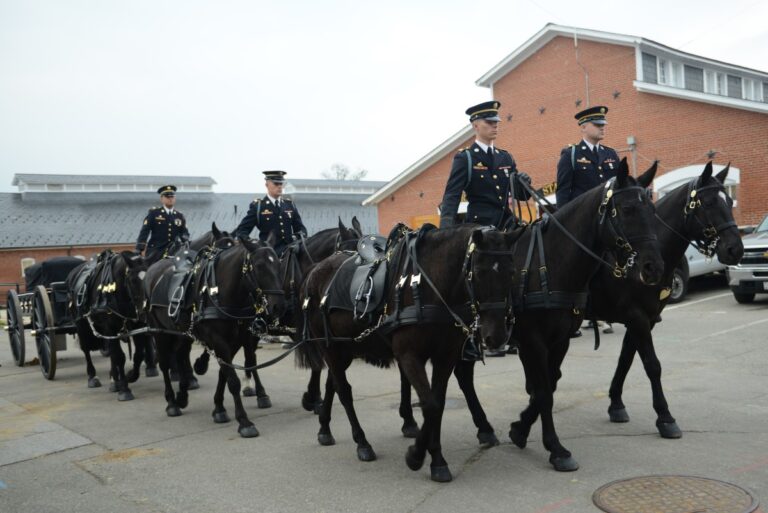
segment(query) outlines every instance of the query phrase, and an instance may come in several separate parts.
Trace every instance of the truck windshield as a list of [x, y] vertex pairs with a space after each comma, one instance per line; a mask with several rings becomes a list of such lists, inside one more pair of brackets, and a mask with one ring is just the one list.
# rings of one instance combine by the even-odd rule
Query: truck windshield
[[755, 231], [756, 232], [764, 232], [768, 231], [768, 216], [766, 216], [763, 220], [757, 227]]

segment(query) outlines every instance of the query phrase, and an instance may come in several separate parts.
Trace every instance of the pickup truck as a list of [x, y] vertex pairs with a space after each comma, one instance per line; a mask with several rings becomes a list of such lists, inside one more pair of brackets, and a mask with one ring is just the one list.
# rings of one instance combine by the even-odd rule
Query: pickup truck
[[758, 293], [768, 293], [768, 215], [760, 223], [753, 232], [743, 237], [744, 254], [738, 265], [728, 267], [726, 273], [728, 278], [728, 282], [735, 299], [739, 303], [751, 303]]

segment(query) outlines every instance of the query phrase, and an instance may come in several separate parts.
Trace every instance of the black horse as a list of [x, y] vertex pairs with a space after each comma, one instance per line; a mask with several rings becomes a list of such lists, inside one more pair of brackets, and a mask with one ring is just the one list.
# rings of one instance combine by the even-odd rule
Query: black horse
[[127, 376], [124, 369], [125, 355], [119, 341], [128, 339], [128, 332], [143, 327], [141, 283], [146, 269], [144, 259], [128, 251], [117, 253], [106, 249], [91, 262], [87, 262], [73, 269], [66, 281], [70, 314], [75, 323], [80, 346], [86, 358], [89, 389], [101, 386], [90, 356], [91, 351], [108, 348], [110, 360], [111, 391], [117, 391], [119, 401], [126, 401], [134, 398], [127, 384], [138, 379], [139, 369], [147, 351], [151, 351], [151, 338], [145, 334], [132, 335], [136, 348], [132, 370]]
[[[172, 262], [160, 261], [148, 270], [144, 285], [144, 292], [148, 302], [148, 323], [155, 333], [159, 356], [159, 361], [165, 384], [166, 412], [169, 416], [178, 416], [188, 403], [189, 378], [192, 374], [188, 357], [188, 344], [192, 337], [200, 341], [216, 355], [220, 364], [219, 379], [214, 397], [215, 406], [213, 416], [215, 422], [222, 423], [230, 420], [223, 405], [224, 389], [226, 384], [234, 398], [239, 433], [243, 437], [258, 437], [258, 431], [246, 415], [240, 396], [240, 382], [232, 365], [233, 357], [240, 348], [250, 340], [256, 330], [262, 329], [272, 317], [279, 315], [284, 307], [283, 291], [279, 287], [279, 261], [274, 251], [267, 243], [244, 240], [236, 245], [230, 240], [227, 248], [204, 248], [195, 259], [192, 278], [187, 284], [188, 292], [177, 316], [166, 299], [169, 294], [163, 292], [163, 280], [168, 283], [173, 273]], [[179, 394], [174, 393], [169, 374], [170, 359], [174, 353], [180, 370]], [[223, 238], [216, 243], [224, 244]]]
[[[391, 247], [388, 286], [382, 324], [372, 333], [362, 334], [370, 324], [355, 320], [353, 312], [346, 309], [326, 309], [325, 298], [331, 285], [349, 291], [349, 274], [339, 272], [356, 257], [343, 253], [333, 255], [317, 265], [309, 274], [302, 290], [302, 305], [306, 300], [308, 333], [320, 342], [306, 343], [299, 348], [301, 359], [316, 369], [321, 356], [328, 368], [331, 378], [326, 383], [326, 391], [319, 419], [318, 441], [324, 446], [336, 443], [330, 431], [331, 408], [335, 392], [347, 412], [360, 461], [371, 461], [377, 458], [356, 416], [350, 385], [346, 377], [346, 370], [354, 358], [360, 357], [374, 365], [387, 368], [396, 359], [402, 371], [418, 393], [424, 416], [424, 423], [415, 442], [407, 451], [406, 464], [413, 470], [421, 469], [428, 450], [431, 455], [431, 479], [441, 482], [451, 481], [452, 476], [441, 450], [440, 435], [448, 379], [460, 355], [468, 334], [478, 332], [481, 342], [493, 349], [506, 343], [511, 310], [510, 293], [513, 275], [512, 249], [519, 233], [504, 233], [471, 225], [460, 225], [449, 229], [428, 231], [412, 246], [406, 237]], [[431, 386], [425, 368], [428, 359], [432, 364]]]
[[618, 280], [604, 270], [597, 274], [590, 284], [593, 313], [596, 318], [625, 324], [627, 329], [617, 367], [610, 388], [610, 405], [608, 411], [611, 422], [628, 422], [629, 418], [622, 400], [623, 384], [634, 358], [635, 352], [639, 353], [646, 373], [651, 383], [653, 407], [657, 414], [656, 427], [663, 438], [680, 438], [682, 433], [668, 407], [661, 384], [661, 365], [655, 352], [651, 332], [668, 299], [674, 270], [682, 258], [688, 245], [692, 242], [711, 258], [716, 254], [721, 263], [733, 265], [739, 262], [743, 253], [743, 245], [732, 212], [732, 203], [723, 186], [729, 167], [712, 177], [712, 162], [708, 162], [700, 176], [668, 193], [656, 203], [657, 216], [655, 225], [665, 266], [665, 273], [658, 285], [650, 287]]
[[[314, 265], [337, 251], [352, 249], [362, 235], [362, 228], [357, 218], [353, 216], [351, 228], [346, 227], [339, 217], [338, 228], [331, 228], [322, 230], [305, 239], [301, 238], [288, 246], [281, 257], [280, 274], [285, 295], [286, 309], [280, 317], [277, 333], [288, 333], [293, 338], [294, 342], [298, 342], [297, 330], [300, 317], [299, 291], [305, 277]], [[246, 383], [242, 390], [243, 396], [249, 397], [257, 396], [257, 408], [270, 408], [272, 404], [255, 368], [257, 362], [255, 350], [258, 346], [258, 337], [254, 337], [244, 348], [245, 364], [244, 379]], [[319, 412], [321, 401], [319, 385], [321, 369], [312, 369], [308, 390], [302, 398], [302, 405], [309, 411]], [[199, 375], [205, 374], [210, 358], [209, 353], [205, 352], [195, 361], [194, 370]]]
[[[616, 178], [584, 194], [541, 222], [534, 223], [519, 243], [515, 261], [520, 274], [516, 284], [516, 319], [513, 336], [519, 343], [519, 355], [525, 371], [526, 389], [530, 396], [529, 405], [520, 415], [520, 420], [512, 423], [509, 435], [515, 445], [524, 449], [532, 424], [541, 415], [544, 447], [550, 452], [549, 462], [559, 471], [574, 471], [579, 467], [572, 455], [559, 441], [552, 417], [553, 397], [561, 372], [560, 368], [569, 346], [569, 337], [580, 321], [590, 278], [603, 264], [617, 275], [648, 285], [658, 284], [664, 269], [654, 228], [653, 205], [645, 189], [651, 182], [656, 172], [656, 164], [635, 181], [629, 175], [625, 158], [620, 163]], [[529, 280], [530, 273], [537, 279]], [[537, 287], [528, 282], [537, 282]]]

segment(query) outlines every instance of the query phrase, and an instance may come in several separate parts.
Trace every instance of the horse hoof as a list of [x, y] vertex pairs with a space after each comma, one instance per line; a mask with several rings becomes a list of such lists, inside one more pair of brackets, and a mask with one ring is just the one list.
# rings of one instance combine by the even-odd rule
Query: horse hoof
[[196, 390], [200, 388], [199, 382], [196, 378], [192, 377], [189, 382], [188, 389], [189, 390]]
[[619, 409], [610, 409], [608, 410], [610, 421], [614, 423], [624, 423], [629, 422], [630, 418], [625, 408], [621, 408]]
[[101, 383], [98, 377], [94, 377], [88, 380], [88, 388], [96, 388], [101, 387]]
[[424, 461], [424, 457], [419, 457], [417, 454], [417, 450], [415, 444], [408, 447], [406, 454], [405, 459], [407, 465], [411, 470], [416, 471], [420, 469], [423, 465]]
[[182, 415], [182, 411], [180, 410], [182, 409], [177, 406], [169, 406], [166, 408], [166, 412], [169, 417], [177, 417]]
[[657, 422], [657, 428], [661, 436], [661, 437], [669, 439], [678, 439], [682, 437], [682, 432], [677, 423], [673, 421], [669, 423]]
[[118, 392], [118, 401], [130, 401], [134, 399], [134, 396], [131, 391], [124, 391], [122, 392]]
[[434, 481], [443, 483], [452, 481], [453, 478], [448, 466], [436, 466], [430, 468], [431, 472], [431, 480]]
[[257, 397], [257, 407], [260, 409], [265, 409], [273, 407], [270, 399], [269, 396], [264, 395], [266, 396]]
[[203, 375], [207, 372], [208, 368], [208, 361], [201, 358], [197, 358], [193, 366], [195, 374], [199, 375]]
[[406, 438], [416, 438], [420, 431], [418, 425], [414, 423], [415, 424], [404, 424], [401, 429], [402, 434]]
[[301, 402], [302, 406], [305, 410], [309, 412], [314, 411], [315, 406], [316, 402], [312, 400], [307, 392], [305, 392], [302, 396]]
[[159, 373], [157, 367], [147, 367], [145, 370], [145, 377], [155, 377], [159, 376]]
[[323, 446], [331, 446], [336, 444], [335, 440], [332, 434], [330, 433], [318, 433], [318, 442]]
[[250, 397], [255, 396], [257, 395], [255, 389], [249, 386], [242, 388], [242, 395], [245, 397]]
[[218, 412], [213, 412], [212, 416], [215, 423], [226, 423], [230, 422], [230, 419], [227, 414], [226, 411], [220, 411]]
[[579, 467], [577, 462], [571, 455], [566, 457], [550, 457], [550, 462], [553, 466], [556, 471], [563, 472], [567, 472], [576, 471]]
[[489, 447], [497, 446], [501, 443], [493, 432], [478, 432], [477, 437], [480, 444]]
[[522, 449], [526, 447], [527, 443], [527, 434], [524, 434], [521, 429], [521, 424], [518, 420], [517, 422], [513, 422], [510, 426], [509, 437], [514, 444], [518, 447]]
[[126, 378], [128, 383], [134, 383], [138, 380], [139, 376], [139, 372], [137, 370], [133, 369], [126, 374]]
[[113, 381], [111, 381], [109, 387], [109, 392], [113, 392], [113, 393], [118, 391], [116, 383]]
[[366, 462], [375, 461], [377, 457], [372, 447], [357, 447], [357, 456], [360, 461]]
[[242, 438], [251, 438], [258, 437], [259, 433], [257, 429], [253, 424], [249, 426], [242, 426], [238, 428], [238, 432]]

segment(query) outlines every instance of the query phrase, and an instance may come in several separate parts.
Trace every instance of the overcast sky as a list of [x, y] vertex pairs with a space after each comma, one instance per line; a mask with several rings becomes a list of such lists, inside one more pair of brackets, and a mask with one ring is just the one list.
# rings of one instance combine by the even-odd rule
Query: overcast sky
[[368, 179], [389, 180], [466, 124], [465, 108], [489, 98], [490, 90], [474, 85], [477, 79], [549, 22], [641, 36], [694, 54], [768, 71], [768, 2], [751, 0], [711, 1], [580, 2], [553, 0], [419, 1], [382, 1], [128, 0], [0, 0], [0, 191], [11, 191], [13, 173], [210, 175], [216, 179], [218, 192], [263, 190], [261, 169], [287, 169], [290, 177], [317, 178], [335, 162], [369, 170]]

